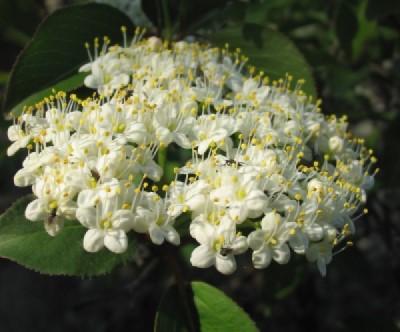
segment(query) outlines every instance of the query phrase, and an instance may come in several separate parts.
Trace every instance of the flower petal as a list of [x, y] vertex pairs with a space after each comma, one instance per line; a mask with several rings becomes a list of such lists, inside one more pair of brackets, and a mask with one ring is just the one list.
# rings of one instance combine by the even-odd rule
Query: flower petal
[[55, 236], [62, 230], [64, 223], [64, 219], [57, 216], [51, 220], [47, 219], [45, 220], [44, 225], [46, 231], [49, 235], [54, 237]]
[[164, 232], [161, 229], [161, 228], [156, 225], [151, 225], [149, 229], [149, 235], [151, 239], [154, 244], [160, 245], [164, 242], [165, 238]]
[[97, 226], [96, 219], [96, 209], [93, 207], [81, 207], [76, 210], [76, 217], [80, 223], [84, 226], [88, 228], [94, 228]]
[[126, 210], [122, 209], [123, 210], [117, 210], [113, 215], [113, 227], [116, 228], [126, 231], [132, 228], [133, 226], [134, 215], [133, 214], [130, 210]]
[[215, 228], [211, 225], [209, 223], [198, 221], [193, 221], [190, 226], [190, 235], [194, 238], [201, 244], [207, 244], [211, 241], [213, 240], [215, 232]]
[[273, 251], [272, 256], [275, 261], [280, 264], [286, 264], [289, 262], [290, 256], [290, 250], [288, 245], [287, 244], [283, 244], [280, 248], [277, 248], [273, 249]]
[[216, 267], [219, 272], [226, 275], [231, 274], [236, 270], [236, 261], [233, 255], [221, 256], [223, 255], [218, 254], [216, 257]]
[[35, 199], [35, 200], [29, 203], [26, 208], [25, 212], [25, 216], [28, 220], [35, 221], [43, 220], [49, 216], [48, 212], [46, 211], [44, 202], [40, 199]]
[[102, 230], [94, 229], [89, 229], [85, 234], [83, 241], [83, 246], [86, 251], [91, 252], [96, 252], [98, 251], [104, 247], [104, 233]]
[[126, 251], [128, 246], [128, 239], [126, 233], [122, 230], [113, 230], [106, 233], [104, 239], [104, 245], [111, 251], [118, 254], [122, 253]]
[[249, 234], [247, 239], [249, 247], [254, 250], [257, 250], [264, 246], [265, 241], [264, 238], [264, 231], [260, 230], [256, 230]]
[[258, 269], [266, 268], [271, 263], [272, 257], [271, 249], [268, 247], [264, 247], [259, 250], [254, 251], [252, 255], [252, 261], [255, 268]]
[[190, 261], [193, 266], [201, 268], [207, 268], [213, 265], [215, 261], [215, 253], [211, 248], [206, 245], [200, 245], [194, 249], [191, 255]]
[[165, 234], [165, 239], [172, 244], [177, 245], [181, 244], [180, 243], [180, 237], [177, 231], [171, 226], [168, 226], [164, 228]]

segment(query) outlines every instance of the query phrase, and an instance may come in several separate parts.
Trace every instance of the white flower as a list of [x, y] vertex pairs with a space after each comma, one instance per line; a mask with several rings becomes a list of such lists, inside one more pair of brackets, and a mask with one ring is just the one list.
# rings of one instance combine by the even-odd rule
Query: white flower
[[296, 223], [292, 222], [286, 222], [277, 212], [270, 212], [265, 215], [261, 221], [261, 229], [253, 232], [249, 234], [248, 239], [249, 247], [253, 249], [252, 260], [255, 268], [265, 268], [270, 264], [272, 259], [280, 264], [286, 264], [290, 258], [290, 250], [287, 242], [291, 236], [295, 233]]
[[[165, 146], [169, 145], [172, 141], [181, 147], [187, 149], [191, 148], [192, 144], [190, 139], [193, 126], [196, 122], [192, 114], [197, 111], [197, 104], [189, 99], [187, 100], [183, 99], [182, 102], [176, 102], [173, 98], [173, 92], [177, 93], [177, 89], [172, 89], [171, 96], [167, 96], [158, 110], [154, 115], [153, 122], [156, 138]], [[177, 88], [185, 89], [186, 88], [178, 86]], [[171, 88], [174, 88], [173, 84]], [[183, 96], [184, 99], [187, 96]]]
[[235, 99], [240, 103], [251, 104], [249, 105], [258, 106], [265, 102], [266, 99], [270, 90], [267, 86], [259, 85], [261, 83], [252, 78], [244, 80], [243, 85], [241, 90], [235, 91], [236, 93]]
[[186, 184], [182, 182], [175, 182], [171, 185], [168, 198], [169, 204], [168, 210], [167, 212], [169, 216], [175, 217], [179, 216], [183, 212], [192, 211], [196, 211], [203, 208], [206, 201], [205, 191], [209, 188], [209, 184], [203, 180], [199, 180], [191, 184]]
[[52, 163], [54, 163], [54, 159], [58, 158], [57, 150], [49, 148], [39, 153], [35, 152], [30, 153], [23, 162], [23, 168], [17, 171], [14, 177], [14, 183], [16, 186], [23, 187], [30, 185], [33, 185], [43, 172], [43, 167]]
[[[181, 218], [199, 244], [190, 260], [195, 267], [214, 266], [224, 274], [232, 273], [237, 266], [234, 256], [251, 247], [254, 267], [265, 268], [274, 260], [282, 264], [289, 262], [291, 248], [294, 254], [304, 255], [317, 264], [323, 274], [331, 259], [333, 245], [355, 231], [354, 221], [366, 198], [366, 190], [373, 185], [374, 172], [370, 170], [376, 161], [372, 151], [364, 147], [362, 139], [357, 139], [348, 133], [346, 119], [322, 115], [319, 103], [300, 92], [301, 84], [291, 87], [289, 78], [267, 86], [263, 73], [257, 73], [245, 66], [246, 58], [240, 54], [192, 42], [164, 43], [156, 37], [142, 40], [143, 31], [139, 29], [130, 43], [125, 36], [123, 46], [109, 46], [109, 40], [100, 48], [96, 39], [89, 63], [79, 69], [88, 73], [83, 84], [96, 90], [89, 99], [59, 91], [33, 106], [27, 107], [9, 128], [8, 134], [11, 144], [7, 152], [10, 156], [24, 147], [29, 153], [14, 178], [16, 186], [32, 186], [35, 199], [26, 207], [25, 216], [32, 221], [42, 220], [49, 235], [57, 235], [66, 219], [78, 219], [87, 229], [83, 243], [86, 251], [95, 252], [105, 246], [116, 254], [125, 251], [128, 243], [126, 232], [147, 233], [154, 244], [161, 244], [167, 241], [177, 246], [180, 242], [180, 235], [175, 228], [175, 219]], [[178, 162], [174, 180], [170, 184], [170, 167]], [[247, 238], [237, 231], [242, 229], [252, 228]]]
[[226, 207], [231, 218], [237, 222], [243, 222], [247, 217], [254, 218], [259, 217], [263, 212], [267, 204], [267, 198], [264, 192], [258, 187], [258, 183], [253, 174], [241, 174], [234, 168], [226, 166], [216, 179], [217, 187], [210, 192], [210, 197], [216, 206]]
[[[28, 204], [25, 213], [26, 219], [33, 221], [43, 221], [46, 230], [51, 236], [55, 236], [62, 228], [65, 218], [72, 219], [75, 215], [76, 207], [76, 203], [72, 200], [75, 194], [75, 188], [69, 186], [64, 183], [62, 173], [53, 178], [51, 174], [47, 174], [48, 178], [44, 177], [37, 181], [33, 186], [33, 190], [37, 198]], [[60, 182], [58, 186], [53, 185], [56, 181]]]
[[130, 65], [128, 59], [119, 56], [118, 52], [112, 52], [98, 58], [92, 62], [85, 65], [80, 68], [80, 72], [91, 72], [87, 77], [86, 75], [84, 82], [86, 86], [97, 89], [102, 93], [109, 95], [115, 90], [129, 83], [130, 78], [128, 74]]
[[196, 136], [198, 142], [194, 144], [198, 147], [198, 153], [202, 155], [205, 153], [208, 148], [211, 144], [215, 144], [224, 148], [225, 144], [229, 144], [230, 140], [229, 136], [233, 134], [235, 128], [233, 119], [227, 116], [223, 115], [218, 116], [214, 115], [208, 116], [200, 116], [197, 121], [196, 125], [194, 127], [194, 133]]
[[10, 156], [14, 155], [19, 149], [24, 148], [27, 146], [30, 141], [32, 137], [30, 134], [27, 134], [22, 130], [20, 125], [13, 125], [8, 128], [7, 136], [8, 134], [8, 139], [14, 143], [7, 149], [7, 155]]
[[242, 253], [247, 250], [247, 246], [246, 237], [243, 236], [236, 233], [235, 223], [228, 218], [222, 218], [220, 224], [216, 225], [203, 222], [195, 222], [194, 220], [190, 226], [190, 233], [201, 245], [193, 250], [190, 260], [192, 265], [196, 267], [205, 268], [215, 265], [216, 269], [223, 274], [232, 274], [236, 269], [236, 261], [234, 256]]
[[180, 239], [179, 235], [173, 226], [174, 222], [174, 218], [173, 218], [167, 214], [167, 208], [164, 201], [157, 195], [149, 192], [144, 198], [144, 206], [139, 206], [136, 210], [136, 214], [133, 229], [140, 233], [148, 233], [153, 243], [161, 245], [165, 240], [175, 245], [180, 245]]
[[121, 191], [121, 185], [119, 180], [114, 178], [109, 181], [96, 185], [94, 189], [85, 189], [80, 192], [78, 196], [77, 201], [79, 207], [93, 207], [99, 202], [105, 201], [117, 196]]
[[311, 262], [316, 262], [319, 270], [322, 276], [326, 276], [326, 266], [331, 262], [332, 258], [332, 242], [325, 240], [323, 241], [314, 243], [310, 244], [310, 245], [306, 252], [306, 258]]
[[106, 248], [115, 253], [121, 253], [125, 252], [128, 246], [128, 240], [126, 232], [132, 228], [134, 217], [133, 213], [127, 209], [120, 209], [113, 199], [107, 199], [98, 204], [94, 207], [80, 207], [77, 209], [76, 216], [79, 221], [84, 227], [88, 228], [88, 230], [85, 234], [83, 242], [84, 249], [89, 252], [97, 252], [105, 246]]
[[330, 150], [336, 153], [340, 153], [342, 151], [344, 143], [342, 138], [341, 138], [337, 136], [334, 136], [329, 139], [329, 146]]

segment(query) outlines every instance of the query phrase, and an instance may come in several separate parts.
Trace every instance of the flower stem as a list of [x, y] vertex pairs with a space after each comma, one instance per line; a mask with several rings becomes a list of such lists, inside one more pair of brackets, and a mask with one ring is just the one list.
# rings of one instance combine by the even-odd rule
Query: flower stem
[[170, 41], [172, 38], [172, 27], [169, 10], [168, 1], [169, 0], [162, 0], [161, 2], [164, 27], [163, 31], [164, 39]]
[[199, 329], [196, 329], [190, 303], [189, 300], [186, 281], [185, 281], [177, 260], [175, 256], [176, 252], [173, 252], [169, 247], [165, 252], [165, 258], [174, 276], [176, 285], [178, 290], [178, 292], [184, 312], [186, 319], [188, 331], [195, 332]]

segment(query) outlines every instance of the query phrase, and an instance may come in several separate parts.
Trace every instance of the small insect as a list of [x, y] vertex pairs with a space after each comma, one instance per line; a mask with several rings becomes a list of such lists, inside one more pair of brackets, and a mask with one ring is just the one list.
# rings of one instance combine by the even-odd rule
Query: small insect
[[244, 164], [241, 162], [237, 161], [233, 159], [228, 159], [225, 161], [225, 165], [228, 166], [232, 166], [234, 165], [241, 166]]
[[220, 254], [225, 257], [226, 256], [233, 253], [233, 249], [228, 247], [222, 247], [220, 250]]
[[95, 170], [90, 170], [92, 178], [93, 177], [97, 182], [100, 178], [100, 174]]
[[56, 210], [55, 208], [51, 210], [47, 220], [49, 224], [52, 224], [57, 216], [57, 208]]
[[187, 178], [193, 178], [197, 180], [198, 178], [199, 177], [195, 174], [193, 173], [190, 173], [186, 174], [178, 174], [177, 176], [177, 180], [180, 181], [184, 182], [186, 179]]

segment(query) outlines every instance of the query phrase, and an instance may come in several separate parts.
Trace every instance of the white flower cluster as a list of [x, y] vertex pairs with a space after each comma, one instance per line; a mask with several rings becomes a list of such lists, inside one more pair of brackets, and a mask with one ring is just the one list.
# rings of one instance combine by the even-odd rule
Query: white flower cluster
[[[104, 247], [116, 253], [123, 253], [128, 247], [128, 231], [146, 234], [157, 245], [167, 241], [178, 246], [181, 237], [174, 227], [176, 219], [186, 221], [191, 235], [199, 244], [192, 253], [191, 262], [193, 266], [204, 268], [214, 265], [220, 273], [229, 274], [236, 270], [235, 256], [251, 249], [254, 268], [265, 268], [273, 261], [285, 265], [293, 253], [305, 256], [310, 262], [316, 262], [321, 273], [325, 274], [335, 248], [343, 248], [348, 235], [354, 231], [353, 221], [364, 213], [360, 207], [366, 200], [365, 190], [374, 183], [370, 168], [376, 160], [360, 139], [354, 138], [347, 131], [346, 118], [326, 117], [320, 113], [319, 103], [304, 95], [299, 84], [292, 90], [291, 77], [270, 84], [265, 74], [245, 65], [247, 59], [237, 50], [219, 49], [188, 42], [164, 43], [155, 36], [144, 40], [138, 32], [129, 45], [110, 46], [107, 37], [101, 50], [96, 40], [95, 51], [81, 71], [88, 72], [84, 84], [98, 92], [85, 100], [59, 92], [33, 107], [28, 107], [9, 129], [9, 138], [13, 143], [7, 152], [11, 155], [21, 148], [28, 148], [28, 155], [15, 177], [16, 186], [31, 186], [36, 198], [26, 208], [26, 219], [43, 222], [47, 232], [54, 236], [61, 230], [65, 219], [78, 220], [87, 230], [83, 240], [84, 249], [93, 253]], [[163, 157], [166, 153], [168, 158], [187, 158], [182, 167], [175, 169], [175, 180], [166, 183]]]

